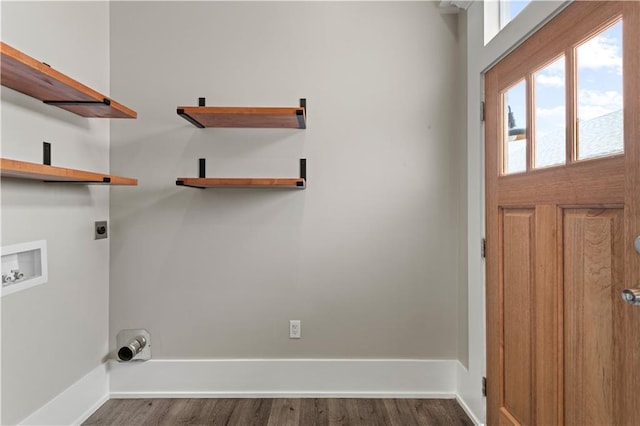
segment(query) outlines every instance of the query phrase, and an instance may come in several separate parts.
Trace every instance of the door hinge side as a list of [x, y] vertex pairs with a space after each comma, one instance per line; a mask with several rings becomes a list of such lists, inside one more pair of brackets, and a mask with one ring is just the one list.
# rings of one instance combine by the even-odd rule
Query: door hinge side
[[482, 380], [482, 396], [485, 397], [487, 396], [487, 381], [486, 377], [483, 377]]
[[481, 256], [484, 260], [486, 257], [486, 240], [487, 239], [483, 238], [481, 240]]
[[484, 122], [485, 120], [485, 102], [483, 101], [481, 101], [481, 105], [480, 110], [481, 121]]

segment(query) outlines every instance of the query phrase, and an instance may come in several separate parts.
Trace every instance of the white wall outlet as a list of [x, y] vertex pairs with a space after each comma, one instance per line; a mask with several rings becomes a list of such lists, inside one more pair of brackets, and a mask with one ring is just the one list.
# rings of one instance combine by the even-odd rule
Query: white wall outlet
[[301, 337], [301, 321], [299, 320], [290, 320], [289, 337], [289, 338], [294, 339], [300, 339]]

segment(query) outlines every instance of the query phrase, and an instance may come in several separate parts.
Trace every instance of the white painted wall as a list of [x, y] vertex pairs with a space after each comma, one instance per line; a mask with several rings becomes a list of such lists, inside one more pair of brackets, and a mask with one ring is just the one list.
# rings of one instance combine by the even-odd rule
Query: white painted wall
[[[111, 5], [111, 85], [114, 98], [126, 94], [140, 114], [136, 123], [112, 122], [111, 156], [114, 173], [140, 177], [137, 190], [112, 192], [111, 285], [110, 342], [121, 329], [143, 327], [152, 333], [154, 359], [277, 358], [375, 358], [456, 359], [458, 355], [458, 274], [460, 183], [456, 131], [458, 111], [456, 81], [458, 66], [455, 16], [441, 16], [435, 3], [276, 2], [272, 3], [170, 2], [116, 2]], [[207, 97], [208, 105], [265, 106], [296, 105], [300, 96], [308, 98], [308, 130], [197, 129], [175, 114], [177, 105], [195, 105], [199, 96]], [[202, 190], [175, 187], [176, 176], [196, 176], [198, 157], [208, 158], [208, 176], [296, 176], [300, 157], [308, 158], [308, 189], [304, 191]], [[302, 340], [288, 340], [289, 319], [302, 320]]]
[[[108, 352], [109, 240], [93, 241], [93, 222], [109, 218], [109, 188], [78, 185], [49, 184], [2, 178], [2, 231], [1, 244], [5, 245], [44, 239], [48, 243], [49, 283], [1, 298], [2, 380], [2, 425], [12, 425], [24, 419], [102, 363]], [[2, 41], [104, 93], [109, 93], [109, 5], [105, 2], [1, 2]], [[53, 143], [53, 165], [105, 172], [109, 170], [109, 122], [104, 120], [83, 118], [6, 88], [1, 87], [2, 157], [33, 162], [42, 162], [42, 141]]]
[[469, 213], [467, 205], [468, 170], [466, 166], [467, 148], [467, 130], [465, 125], [467, 121], [467, 110], [466, 106], [467, 94], [467, 27], [466, 14], [463, 10], [457, 15], [458, 23], [458, 48], [457, 52], [459, 64], [456, 86], [458, 91], [457, 106], [457, 136], [459, 141], [458, 150], [456, 154], [459, 159], [459, 183], [460, 187], [459, 210], [460, 214], [458, 226], [459, 232], [459, 243], [458, 264], [460, 280], [458, 298], [458, 321], [459, 325], [458, 332], [458, 359], [463, 366], [468, 367], [469, 359], [468, 301], [469, 295], [468, 266], [468, 255], [467, 245], [468, 237], [468, 219]]
[[[461, 398], [479, 422], [485, 423], [485, 399], [481, 394], [481, 380], [485, 373], [485, 300], [484, 279], [485, 275], [484, 262], [479, 255], [479, 243], [484, 234], [484, 168], [483, 127], [480, 116], [480, 103], [483, 98], [483, 72], [512, 49], [563, 7], [568, 2], [540, 1], [533, 1], [485, 46], [483, 41], [485, 34], [494, 34], [496, 29], [485, 28], [485, 10], [492, 5], [474, 1], [461, 19], [466, 20], [467, 54], [467, 199], [468, 215], [467, 219], [468, 237], [467, 245], [468, 255], [468, 280], [469, 362], [468, 367], [459, 369], [457, 390]], [[497, 24], [494, 18], [486, 21]]]

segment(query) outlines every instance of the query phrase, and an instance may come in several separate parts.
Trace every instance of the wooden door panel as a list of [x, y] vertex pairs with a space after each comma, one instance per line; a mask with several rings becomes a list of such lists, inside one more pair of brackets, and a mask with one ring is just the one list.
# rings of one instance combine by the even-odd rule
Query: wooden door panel
[[526, 425], [532, 424], [532, 377], [533, 365], [532, 361], [533, 313], [533, 275], [534, 227], [535, 211], [531, 209], [509, 209], [503, 211], [503, 243], [504, 331], [503, 340], [504, 370], [512, 373], [505, 377], [503, 408], [521, 424]]
[[622, 267], [623, 249], [622, 245], [623, 209], [584, 210], [569, 209], [564, 211], [563, 229], [564, 239], [564, 316], [565, 320], [564, 337], [564, 389], [565, 425], [592, 425], [596, 426], [610, 424], [614, 416], [613, 408], [615, 363], [614, 350], [615, 308], [622, 306], [617, 295], [622, 281]]
[[559, 258], [558, 249], [560, 243], [559, 234], [560, 209], [555, 205], [540, 204], [536, 206], [535, 241], [535, 267], [534, 304], [535, 308], [534, 319], [535, 340], [534, 347], [534, 379], [535, 389], [533, 394], [534, 416], [534, 424], [539, 425], [552, 425], [558, 423], [561, 417], [562, 407], [556, 396], [560, 392], [562, 367], [560, 358], [561, 344], [561, 333], [560, 306], [562, 298], [562, 282], [560, 278], [562, 262]]
[[500, 426], [521, 426], [521, 422], [520, 424], [512, 415], [511, 416], [505, 408], [502, 408], [499, 413], [498, 424]]

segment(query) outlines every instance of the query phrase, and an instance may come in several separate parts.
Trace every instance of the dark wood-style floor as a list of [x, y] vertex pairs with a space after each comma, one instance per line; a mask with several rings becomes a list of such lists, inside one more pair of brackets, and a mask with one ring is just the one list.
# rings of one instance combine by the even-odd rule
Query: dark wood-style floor
[[455, 399], [317, 399], [313, 398], [293, 399], [265, 399], [117, 399], [109, 400], [94, 413], [83, 425], [120, 425], [124, 426], [145, 425], [213, 425], [247, 426], [254, 425], [264, 426], [329, 425], [396, 425], [400, 426], [423, 425], [474, 425]]

